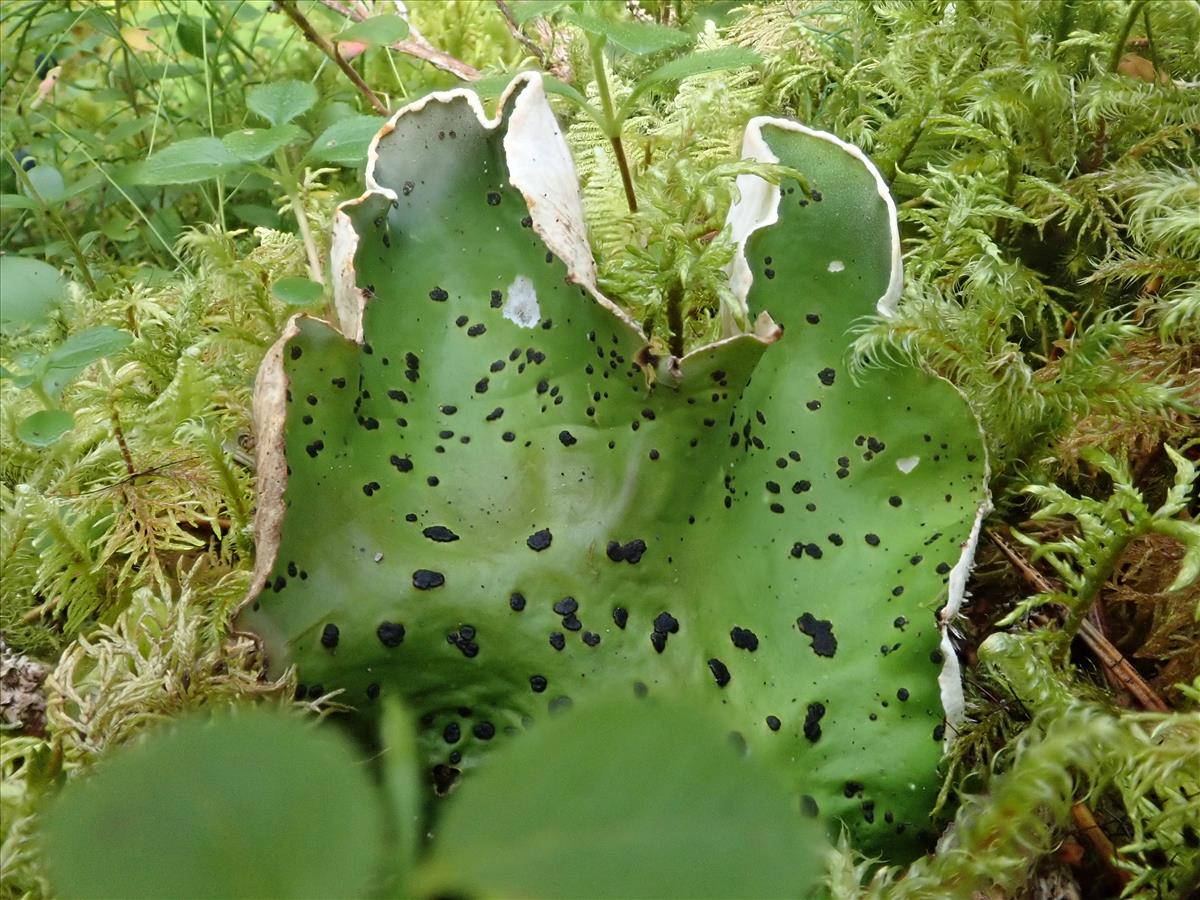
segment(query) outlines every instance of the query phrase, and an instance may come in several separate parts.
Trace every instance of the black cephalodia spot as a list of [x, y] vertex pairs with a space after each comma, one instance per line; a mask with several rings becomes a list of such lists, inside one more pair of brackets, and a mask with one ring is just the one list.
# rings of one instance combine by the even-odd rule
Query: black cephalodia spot
[[781, 457], [776, 460], [776, 464], [777, 468], [783, 469], [787, 467], [788, 463], [787, 458]]
[[401, 644], [405, 636], [405, 629], [404, 624], [384, 621], [377, 627], [377, 636], [381, 643], [386, 647], [393, 648]]
[[898, 507], [902, 505], [902, 501], [899, 496], [893, 495], [888, 500], [889, 504], [894, 507]]
[[387, 395], [389, 398], [398, 402], [407, 403], [408, 399], [407, 395], [404, 391], [391, 389], [387, 391]]
[[448, 298], [448, 293], [443, 289], [439, 287], [434, 287], [429, 293], [430, 299], [439, 302], [445, 302]]
[[826, 367], [819, 372], [817, 377], [823, 385], [830, 386], [835, 382], [836, 373], [834, 369], [830, 367]]
[[945, 735], [945, 724], [938, 724], [933, 730], [933, 739], [939, 742], [943, 740]]
[[287, 573], [289, 577], [296, 577], [298, 573], [298, 568], [294, 562], [288, 562], [286, 569]]
[[806, 315], [806, 321], [810, 324], [816, 325], [820, 322], [820, 318], [818, 314], [811, 313]]
[[562, 430], [559, 434], [559, 440], [565, 447], [569, 447], [577, 443], [577, 439], [567, 430]]
[[916, 554], [911, 557], [909, 561], [911, 565], [915, 566], [919, 564], [923, 561], [923, 556], [919, 554]]
[[526, 542], [528, 547], [533, 550], [539, 552], [549, 547], [552, 542], [552, 535], [549, 528], [537, 531], [528, 537]]
[[305, 446], [306, 451], [310, 457], [315, 458], [322, 449], [324, 449], [324, 444], [322, 440], [317, 440]]
[[585, 644], [591, 647], [597, 646], [601, 640], [600, 635], [589, 631], [585, 631], [582, 636], [582, 639]]
[[425, 590], [437, 588], [445, 584], [445, 579], [443, 574], [435, 571], [424, 569], [419, 569], [413, 572], [412, 580], [414, 587], [420, 590]]
[[824, 555], [821, 549], [816, 543], [809, 543], [804, 548], [807, 555], [815, 559], [820, 559]]
[[276, 593], [280, 592], [286, 585], [286, 579], [281, 575], [276, 577], [272, 586], [273, 591]]
[[767, 481], [765, 484], [766, 489], [771, 493], [776, 494], [780, 493], [781, 488], [779, 483], [772, 481]]
[[549, 638], [550, 645], [557, 651], [563, 650], [565, 646], [565, 637], [562, 632], [555, 631], [550, 633]]
[[335, 387], [341, 389], [346, 386], [346, 379], [340, 376], [331, 379], [331, 384]]
[[732, 678], [726, 665], [718, 659], [712, 658], [706, 662], [718, 686], [724, 688]]
[[836, 546], [842, 546], [844, 542], [840, 534], [836, 533], [830, 533], [827, 537], [830, 543]]
[[806, 407], [811, 411], [818, 411], [821, 407], [821, 402], [815, 399], [806, 402]]
[[653, 420], [656, 418], [655, 414], [653, 410], [649, 408], [646, 408], [641, 411], [641, 415], [648, 420]]
[[485, 377], [477, 381], [474, 388], [476, 393], [486, 393], [489, 387], [489, 379]]
[[653, 646], [657, 653], [661, 654], [665, 648], [667, 640], [667, 634], [656, 631], [651, 634], [650, 639]]
[[507, 431], [502, 434], [502, 439], [506, 442], [514, 442], [516, 437], [514, 432], [510, 431]]
[[422, 534], [430, 540], [437, 542], [451, 542], [459, 540], [459, 536], [446, 526], [437, 525], [424, 528]]
[[455, 319], [455, 325], [458, 327], [462, 327], [467, 324], [469, 320], [466, 315], [461, 315]]
[[495, 728], [493, 724], [485, 720], [474, 725], [472, 729], [474, 736], [480, 740], [485, 741], [491, 740], [495, 735]]
[[939, 574], [944, 575], [949, 573], [951, 569], [951, 566], [945, 562], [940, 562], [936, 567], [936, 572]]
[[320, 639], [321, 644], [328, 649], [333, 649], [338, 645], [339, 637], [339, 629], [335, 624], [329, 623], [324, 626]]
[[875, 820], [875, 801], [867, 800], [862, 803], [861, 806], [865, 820], [868, 824], [872, 824]]
[[765, 268], [764, 273], [765, 277], [769, 280], [773, 279], [775, 276], [775, 271], [770, 268]]
[[624, 557], [621, 544], [617, 541], [609, 541], [606, 546], [606, 554], [611, 561], [616, 562], [624, 561]]
[[908, 623], [908, 620], [903, 616], [899, 616], [894, 619], [892, 626], [900, 630], [904, 629]]
[[582, 624], [575, 614], [571, 613], [562, 617], [562, 623], [563, 627], [572, 632], [578, 631], [582, 628]]
[[487, 204], [491, 206], [498, 206], [501, 202], [501, 197], [500, 193], [493, 191], [489, 191], [486, 196]]
[[451, 430], [442, 430], [438, 432], [438, 437], [443, 440], [448, 440], [454, 437], [454, 432]]
[[410, 472], [413, 468], [413, 464], [410, 458], [406, 457], [401, 457], [397, 455], [393, 454], [388, 461], [401, 472]]
[[317, 396], [311, 394], [306, 396], [306, 401], [309, 405], [316, 406], [318, 402]]
[[768, 727], [771, 731], [776, 732], [780, 730], [781, 726], [781, 720], [776, 716], [772, 715], [768, 715], [765, 720]]
[[811, 197], [814, 202], [820, 202], [823, 200], [823, 196], [821, 192], [814, 189], [811, 193]]
[[292, 360], [298, 360], [302, 354], [302, 348], [298, 346], [294, 345], [290, 348], [290, 355]]
[[898, 700], [902, 702], [906, 702], [910, 696], [910, 692], [905, 688], [899, 688], [896, 695]]
[[306, 425], [311, 425], [314, 420], [312, 416], [307, 414], [302, 417], [302, 422]]
[[806, 738], [811, 742], [815, 743], [820, 739], [821, 733], [820, 720], [825, 714], [826, 710], [823, 704], [818, 702], [808, 704], [806, 716], [803, 727], [803, 731]]
[[660, 452], [656, 449], [650, 449], [648, 456], [651, 461], [657, 461], [660, 457]]
[[793, 493], [798, 494], [805, 492], [811, 489], [811, 483], [806, 480], [801, 480], [793, 483], [791, 489]]
[[626, 609], [622, 607], [614, 607], [612, 615], [613, 619], [618, 628], [625, 629], [628, 618], [628, 613]]
[[752, 652], [756, 651], [759, 645], [759, 640], [755, 633], [750, 630], [736, 626], [731, 629], [730, 635], [731, 641], [734, 647]]
[[864, 784], [851, 780], [845, 783], [843, 790], [844, 796], [849, 799], [862, 794], [864, 788]]
[[877, 534], [869, 533], [865, 535], [865, 540], [868, 545], [873, 546], [878, 546], [880, 543], [880, 539]]
[[444, 727], [443, 732], [443, 739], [448, 744], [456, 744], [461, 738], [461, 730], [460, 725], [456, 722], [451, 722]]
[[545, 691], [548, 685], [548, 681], [544, 676], [538, 675], [532, 675], [529, 680], [531, 688], [534, 693], [541, 693]]
[[838, 642], [833, 632], [831, 620], [818, 620], [810, 613], [806, 613], [796, 620], [799, 630], [810, 638], [813, 651], [819, 656], [828, 657], [833, 657], [836, 653]]
[[440, 481], [438, 477], [431, 475], [426, 478], [427, 485], [431, 487], [435, 487], [439, 485]]
[[372, 496], [375, 491], [379, 490], [380, 486], [379, 482], [369, 482], [362, 486], [363, 493], [368, 497]]
[[663, 634], [676, 633], [680, 630], [678, 620], [669, 613], [664, 611], [655, 618], [653, 625], [655, 632]]
[[514, 611], [520, 612], [525, 609], [526, 603], [526, 599], [523, 594], [516, 592], [511, 595], [509, 601], [510, 608]]
[[783, 505], [779, 503], [775, 502], [770, 504], [770, 509], [773, 513], [780, 514], [784, 513], [785, 509]]
[[476, 323], [466, 330], [469, 337], [475, 337], [484, 334], [486, 331], [486, 326], [482, 323]]
[[558, 601], [553, 604], [553, 609], [556, 614], [560, 616], [566, 616], [577, 612], [579, 606], [577, 601], [573, 597], [567, 596]]
[[531, 228], [533, 223], [532, 217], [527, 215], [520, 220], [521, 227], [526, 228]]
[[379, 421], [373, 417], [367, 417], [362, 420], [362, 426], [367, 430], [375, 430], [379, 428]]
[[373, 347], [369, 342], [362, 344], [362, 349], [365, 355], [373, 355], [374, 352]]
[[893, 587], [891, 592], [893, 596], [901, 596], [904, 592], [904, 588], [902, 585], [898, 585]]
[[371, 682], [366, 689], [366, 694], [369, 700], [373, 700], [377, 699], [380, 693], [380, 686], [378, 682]]

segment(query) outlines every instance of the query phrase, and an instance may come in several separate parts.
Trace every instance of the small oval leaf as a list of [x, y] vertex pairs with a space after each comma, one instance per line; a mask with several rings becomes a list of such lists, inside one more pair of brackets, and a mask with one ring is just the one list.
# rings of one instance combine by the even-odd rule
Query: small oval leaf
[[256, 86], [247, 93], [246, 102], [248, 108], [277, 126], [286, 124], [304, 113], [316, 103], [318, 98], [317, 90], [312, 84], [295, 80], [288, 80], [274, 83]]
[[301, 277], [291, 277], [281, 279], [272, 285], [271, 292], [277, 299], [290, 306], [306, 306], [316, 303], [322, 298], [324, 291], [323, 286], [309, 279]]
[[241, 160], [227, 149], [220, 139], [213, 137], [202, 137], [179, 141], [168, 146], [137, 166], [134, 176], [137, 183], [148, 185], [166, 185], [195, 183], [222, 175], [241, 165]]
[[241, 160], [250, 162], [260, 160], [280, 149], [303, 138], [305, 133], [300, 127], [293, 124], [286, 124], [265, 129], [243, 129], [224, 135], [222, 141], [227, 149]]
[[365, 161], [369, 144], [371, 140], [386, 121], [381, 117], [367, 116], [356, 116], [336, 122], [324, 131], [315, 141], [306, 158], [308, 162], [323, 162], [347, 166], [360, 164]]
[[357, 23], [334, 37], [337, 42], [357, 42], [370, 45], [388, 45], [404, 39], [409, 33], [408, 23], [398, 15], [392, 14], [372, 16]]
[[45, 447], [54, 444], [74, 426], [74, 419], [72, 413], [59, 409], [52, 409], [36, 412], [22, 420], [18, 427], [18, 437], [26, 444], [37, 447]]
[[16, 325], [36, 326], [44, 323], [51, 309], [59, 302], [65, 291], [66, 283], [57, 269], [42, 261], [20, 257], [4, 255], [0, 257], [0, 330], [7, 330]]

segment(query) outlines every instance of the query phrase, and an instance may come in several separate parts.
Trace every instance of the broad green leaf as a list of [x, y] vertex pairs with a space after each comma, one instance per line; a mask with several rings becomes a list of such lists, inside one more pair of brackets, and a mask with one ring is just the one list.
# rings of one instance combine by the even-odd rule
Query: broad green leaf
[[319, 284], [309, 279], [301, 277], [291, 277], [281, 279], [272, 285], [271, 292], [278, 299], [290, 306], [307, 306], [318, 302], [323, 296], [324, 288]]
[[760, 759], [740, 757], [730, 742], [726, 726], [677, 698], [635, 701], [607, 702], [559, 714], [513, 743], [459, 788], [443, 818], [426, 877], [436, 896], [716, 898], [798, 897], [822, 877], [818, 854], [822, 842], [814, 827], [801, 817], [799, 800]]
[[652, 84], [668, 81], [673, 81], [709, 72], [745, 67], [757, 64], [762, 61], [760, 55], [748, 48], [736, 47], [725, 47], [717, 49], [690, 53], [671, 61], [656, 69], [640, 81], [635, 91]]
[[277, 150], [302, 139], [305, 135], [303, 129], [293, 123], [264, 129], [243, 129], [224, 135], [222, 141], [227, 149], [235, 156], [242, 160], [250, 162], [260, 160], [272, 154]]
[[586, 108], [590, 105], [583, 94], [571, 85], [552, 76], [543, 76], [543, 84], [547, 93], [556, 94], [570, 99], [582, 108]]
[[378, 132], [385, 121], [382, 117], [368, 116], [356, 116], [335, 123], [325, 130], [316, 140], [306, 156], [306, 162], [321, 162], [347, 166], [360, 164], [366, 159], [368, 147], [371, 140]]
[[280, 222], [278, 213], [273, 209], [267, 206], [255, 204], [235, 204], [228, 208], [242, 221], [253, 226], [279, 230]]
[[345, 740], [331, 730], [315, 728], [296, 719], [252, 709], [241, 709], [234, 715], [185, 719], [137, 744], [117, 750], [92, 773], [68, 784], [49, 812], [44, 828], [46, 870], [57, 895], [76, 898], [305, 898], [360, 897], [365, 895], [381, 850], [379, 806], [364, 769]]
[[372, 45], [388, 45], [404, 39], [409, 33], [408, 23], [398, 15], [391, 14], [373, 16], [355, 24], [334, 37], [337, 42], [357, 42]]
[[532, 19], [540, 16], [544, 16], [567, 5], [566, 0], [514, 0], [509, 4], [517, 25], [522, 26]]
[[66, 192], [66, 184], [61, 172], [55, 167], [43, 164], [35, 166], [26, 173], [42, 204], [49, 206], [57, 203], [62, 200]]
[[690, 44], [694, 37], [681, 31], [651, 23], [609, 21], [573, 11], [569, 17], [570, 22], [589, 33], [605, 37], [611, 43], [631, 53], [643, 55]]
[[25, 388], [37, 380], [36, 374], [27, 372], [18, 373], [8, 369], [0, 364], [0, 380], [9, 380], [13, 382], [16, 387]]
[[180, 20], [176, 32], [179, 46], [190, 55], [202, 59], [207, 55], [211, 59], [217, 53], [219, 41], [216, 29], [216, 23], [206, 15], [201, 23], [192, 17], [185, 17]]
[[176, 142], [166, 147], [138, 165], [134, 172], [135, 183], [150, 185], [165, 185], [195, 183], [226, 174], [241, 165], [242, 161], [227, 148], [220, 139], [213, 137], [199, 137]]
[[57, 269], [42, 261], [17, 256], [1, 255], [0, 260], [0, 330], [21, 325], [36, 326], [44, 323], [49, 313], [62, 297], [66, 288], [66, 283]]
[[108, 326], [97, 326], [74, 334], [58, 347], [43, 358], [42, 388], [51, 396], [59, 396], [68, 383], [89, 365], [124, 348], [132, 341], [132, 336], [127, 332]]
[[115, 127], [104, 136], [104, 142], [111, 146], [118, 144], [144, 131], [153, 126], [155, 119], [154, 115], [148, 115], [123, 122]]
[[316, 88], [311, 83], [294, 80], [289, 80], [256, 86], [247, 93], [246, 104], [249, 109], [277, 126], [286, 124], [304, 113], [317, 102], [318, 96]]
[[18, 426], [18, 436], [24, 443], [38, 447], [45, 447], [54, 444], [74, 426], [73, 414], [63, 410], [53, 409], [40, 411], [23, 419]]

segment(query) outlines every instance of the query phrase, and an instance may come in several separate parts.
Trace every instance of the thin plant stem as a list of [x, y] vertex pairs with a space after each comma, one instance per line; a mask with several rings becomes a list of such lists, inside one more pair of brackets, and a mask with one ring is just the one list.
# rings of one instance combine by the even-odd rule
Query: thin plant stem
[[1134, 24], [1146, 0], [1133, 0], [1128, 9], [1128, 13], [1115, 42], [1112, 49], [1109, 62], [1109, 69], [1110, 73], [1117, 73], [1128, 38]]
[[290, 203], [306, 252], [311, 280], [324, 285], [324, 280], [321, 260], [302, 200], [297, 180], [287, 160], [285, 151], [281, 148], [275, 152], [275, 159], [280, 171], [280, 179], [289, 197]]
[[611, 143], [617, 160], [628, 205], [630, 212], [637, 212], [638, 208], [631, 175], [621, 139], [620, 129], [621, 123], [615, 114], [603, 58], [604, 39], [589, 34], [588, 40], [595, 77], [605, 123], [605, 132]]

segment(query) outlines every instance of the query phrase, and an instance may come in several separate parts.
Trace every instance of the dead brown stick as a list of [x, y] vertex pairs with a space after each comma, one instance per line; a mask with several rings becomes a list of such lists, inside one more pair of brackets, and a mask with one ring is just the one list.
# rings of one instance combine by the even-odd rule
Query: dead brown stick
[[536, 57], [541, 68], [546, 69], [546, 58], [545, 53], [539, 45], [523, 33], [511, 9], [505, 0], [495, 0], [496, 5], [505, 19], [513, 37]]
[[380, 115], [388, 116], [388, 109], [348, 62], [341, 55], [335, 45], [314, 29], [307, 19], [299, 10], [295, 0], [277, 0], [279, 7], [300, 29], [308, 41], [316, 46], [343, 71], [359, 91], [371, 104]]
[[[1092, 621], [1084, 619], [1077, 634], [1101, 664], [1106, 675], [1122, 688], [1128, 691], [1144, 709], [1159, 712], [1169, 712], [1169, 707], [1145, 681], [1133, 666]], [[990, 528], [987, 535], [1033, 590], [1040, 593], [1052, 593], [1055, 587], [1023, 557]]]
[[[475, 81], [481, 77], [481, 73], [470, 65], [435, 47], [416, 29], [410, 24], [409, 38], [387, 45], [393, 50], [422, 60], [465, 81]], [[356, 22], [364, 20], [365, 15], [357, 9], [350, 8], [337, 0], [319, 0], [323, 5]]]
[[1096, 820], [1088, 806], [1082, 802], [1076, 802], [1072, 805], [1071, 813], [1076, 826], [1086, 841], [1090, 844], [1111, 877], [1123, 886], [1131, 880], [1131, 874], [1115, 864], [1118, 857], [1116, 849]]

